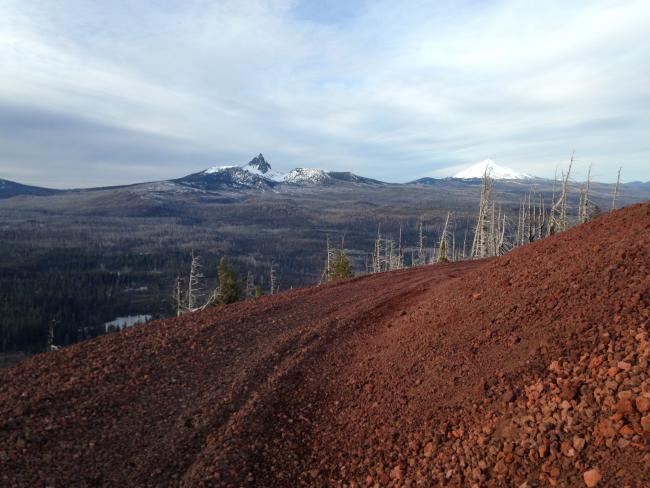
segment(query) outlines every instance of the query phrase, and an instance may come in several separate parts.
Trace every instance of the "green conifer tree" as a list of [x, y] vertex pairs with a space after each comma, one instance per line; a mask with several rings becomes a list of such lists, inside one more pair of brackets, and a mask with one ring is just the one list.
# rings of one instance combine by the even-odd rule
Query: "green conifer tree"
[[258, 286], [255, 286], [255, 298], [259, 298], [264, 295], [264, 293], [261, 286], [260, 285], [256, 285]]
[[329, 279], [334, 280], [343, 279], [351, 277], [354, 275], [350, 262], [343, 250], [335, 250], [333, 254]]
[[226, 304], [233, 303], [240, 300], [241, 290], [240, 284], [235, 273], [229, 265], [226, 258], [222, 257], [220, 261], [218, 269], [219, 281], [219, 289], [216, 298], [216, 303], [221, 305]]

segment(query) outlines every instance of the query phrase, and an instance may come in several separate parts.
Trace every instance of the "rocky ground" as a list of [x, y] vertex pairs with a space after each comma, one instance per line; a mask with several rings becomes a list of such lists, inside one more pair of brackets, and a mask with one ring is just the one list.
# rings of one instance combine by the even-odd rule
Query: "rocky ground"
[[451, 263], [376, 275], [300, 290], [139, 327], [34, 358], [0, 372], [0, 486], [30, 486], [540, 486], [650, 486], [650, 378], [650, 203], [627, 208], [488, 262]]

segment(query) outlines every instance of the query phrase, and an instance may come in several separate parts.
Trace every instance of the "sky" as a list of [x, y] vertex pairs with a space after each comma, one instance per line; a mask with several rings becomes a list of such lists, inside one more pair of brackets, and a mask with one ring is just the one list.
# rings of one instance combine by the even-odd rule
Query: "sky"
[[445, 177], [488, 157], [498, 164], [541, 177], [553, 177], [557, 167], [565, 167], [573, 150], [576, 156], [575, 179], [584, 178], [591, 163], [594, 180], [614, 181], [621, 165], [623, 181], [650, 180], [650, 1], [489, 1], [215, 0], [113, 0], [106, 2], [75, 0], [2, 0], [0, 12], [0, 177], [25, 183], [60, 188], [110, 185], [179, 177], [215, 165], [244, 164], [261, 151], [276, 171], [306, 166], [348, 171], [386, 181], [403, 182], [426, 176]]

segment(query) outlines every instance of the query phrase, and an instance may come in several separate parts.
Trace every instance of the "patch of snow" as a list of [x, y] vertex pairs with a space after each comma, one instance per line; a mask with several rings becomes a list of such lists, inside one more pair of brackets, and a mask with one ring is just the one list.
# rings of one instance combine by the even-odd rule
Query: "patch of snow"
[[315, 168], [295, 168], [285, 175], [284, 180], [285, 183], [294, 184], [324, 184], [331, 181], [331, 177], [323, 170]]
[[277, 172], [271, 170], [271, 166], [264, 158], [262, 153], [243, 166], [235, 165], [214, 166], [203, 171], [202, 174], [207, 174], [228, 173], [235, 183], [242, 185], [251, 185], [260, 184], [259, 179], [266, 180], [272, 182], [282, 182], [284, 178], [284, 174]]
[[284, 174], [275, 171], [269, 170], [265, 172], [262, 171], [256, 167], [248, 165], [240, 168], [254, 175], [276, 182], [282, 182], [285, 176]]
[[214, 166], [207, 169], [202, 172], [205, 174], [211, 174], [220, 172], [233, 168], [238, 168], [238, 166], [236, 165], [226, 165], [224, 166]]
[[492, 159], [486, 159], [475, 164], [453, 176], [454, 178], [465, 179], [482, 178], [487, 170], [490, 177], [494, 179], [505, 179], [516, 180], [533, 178], [530, 175], [518, 172], [510, 168], [496, 164]]

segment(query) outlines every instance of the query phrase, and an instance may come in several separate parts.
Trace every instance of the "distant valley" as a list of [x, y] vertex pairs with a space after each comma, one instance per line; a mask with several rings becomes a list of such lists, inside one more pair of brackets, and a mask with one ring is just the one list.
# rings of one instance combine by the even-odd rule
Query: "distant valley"
[[[449, 210], [452, 253], [460, 257], [471, 244], [480, 193], [479, 178], [424, 178], [408, 183], [388, 183], [347, 172], [333, 172], [310, 168], [297, 168], [279, 175], [261, 153], [248, 163], [214, 167], [176, 179], [105, 188], [54, 190], [0, 180], [0, 290], [3, 319], [0, 340], [1, 350], [42, 350], [49, 322], [56, 321], [55, 342], [64, 345], [105, 332], [105, 324], [119, 317], [143, 315], [166, 316], [173, 312], [172, 288], [177, 275], [186, 276], [192, 251], [201, 256], [208, 287], [216, 283], [216, 266], [220, 256], [227, 256], [240, 276], [250, 273], [261, 289], [268, 289], [270, 269], [275, 269], [281, 290], [317, 283], [324, 265], [326, 240], [345, 249], [356, 273], [366, 272], [377, 233], [396, 242], [401, 234], [406, 263], [410, 263], [418, 242], [421, 221], [426, 251], [432, 255]], [[513, 179], [496, 179], [494, 188], [495, 198], [511, 223], [509, 233], [515, 230], [518, 208], [532, 189], [550, 203], [555, 182], [522, 174]], [[650, 183], [621, 184], [617, 206], [650, 199]], [[591, 182], [590, 203], [605, 212], [610, 208], [614, 185]], [[570, 184], [569, 212], [576, 213], [582, 182]], [[471, 176], [481, 173], [481, 167], [472, 169]]]

